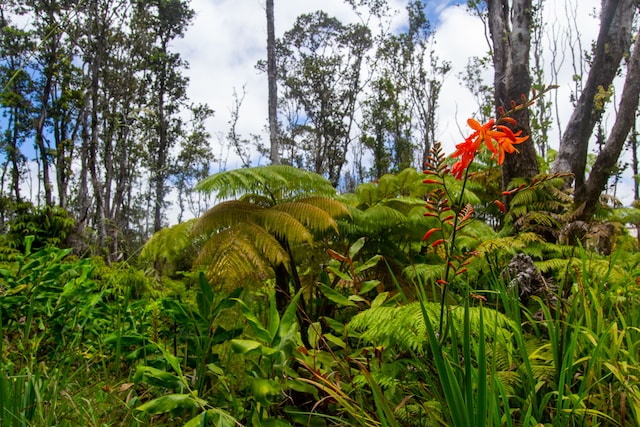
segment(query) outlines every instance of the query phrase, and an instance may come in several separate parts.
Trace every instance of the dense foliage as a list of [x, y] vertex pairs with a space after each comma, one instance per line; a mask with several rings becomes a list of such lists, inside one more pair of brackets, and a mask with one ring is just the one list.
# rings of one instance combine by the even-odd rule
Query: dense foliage
[[[442, 77], [449, 69], [428, 52], [429, 27], [421, 2], [410, 2], [408, 32], [383, 39], [373, 61], [380, 64], [370, 79], [364, 79], [362, 65], [375, 41], [368, 26], [346, 25], [323, 13], [303, 15], [277, 44], [279, 75], [290, 110], [277, 157], [285, 163], [208, 173], [210, 159], [204, 122], [212, 113], [207, 106], [191, 106], [191, 132], [183, 132], [184, 61], [170, 50], [171, 41], [183, 34], [194, 13], [182, 0], [58, 3], [34, 1], [6, 3], [13, 13], [33, 12], [34, 27], [22, 32], [2, 17], [1, 102], [8, 132], [2, 134], [3, 167], [0, 224], [0, 426], [94, 425], [161, 426], [525, 426], [640, 425], [640, 242], [630, 231], [640, 223], [640, 210], [605, 200], [577, 207], [564, 170], [551, 174], [544, 158], [521, 177], [503, 171], [530, 141], [528, 108], [545, 100], [550, 88], [544, 86], [496, 108], [496, 119], [468, 120], [471, 132], [449, 156], [434, 139], [434, 114]], [[40, 206], [25, 201], [20, 186], [26, 160], [20, 148], [32, 137], [43, 184]], [[343, 170], [360, 100], [364, 119], [360, 141], [371, 152], [374, 164], [347, 177]], [[170, 182], [180, 193], [180, 216], [189, 205], [196, 218], [165, 229], [161, 227]], [[386, 2], [365, 1], [358, 4], [380, 19]], [[602, 5], [609, 19], [624, 19], [609, 0]], [[247, 147], [231, 126], [230, 138], [241, 155]], [[78, 180], [71, 179], [73, 154], [81, 156]], [[373, 82], [372, 96], [359, 97], [363, 80]], [[486, 9], [495, 36], [495, 1]], [[630, 56], [630, 71], [639, 65], [640, 46]], [[206, 209], [198, 202], [215, 195], [217, 204]], [[430, 74], [420, 67], [428, 57], [434, 72]], [[528, 77], [507, 65], [506, 75]], [[419, 158], [423, 171], [411, 167], [413, 157]]]
[[[3, 425], [271, 425], [583, 425], [636, 425], [640, 419], [640, 384], [637, 371], [640, 316], [638, 309], [640, 262], [636, 243], [611, 211], [605, 221], [588, 225], [566, 222], [560, 212], [571, 205], [557, 191], [563, 179], [545, 176], [513, 188], [514, 207], [503, 215], [496, 200], [468, 189], [478, 176], [470, 174], [467, 188], [449, 174], [451, 164], [436, 145], [429, 160], [426, 176], [410, 169], [358, 187], [354, 194], [337, 195], [325, 178], [292, 168], [276, 166], [221, 173], [200, 184], [204, 187], [221, 184], [242, 203], [232, 208], [224, 201], [202, 217], [203, 225], [191, 222], [161, 231], [148, 242], [137, 263], [106, 264], [98, 257], [78, 259], [45, 229], [7, 250], [0, 271], [0, 323], [2, 359], [0, 366], [0, 416]], [[236, 252], [233, 246], [219, 245], [215, 260], [208, 248], [228, 226], [259, 230], [281, 246], [258, 245]], [[334, 226], [319, 233], [312, 232], [317, 210], [306, 206], [314, 189], [342, 209], [327, 209], [320, 217], [335, 216]], [[247, 270], [245, 252], [263, 256]], [[294, 215], [305, 227], [297, 227], [281, 214]], [[488, 226], [482, 219], [505, 218]], [[223, 219], [232, 211], [233, 222]], [[299, 202], [299, 209], [284, 207]]]

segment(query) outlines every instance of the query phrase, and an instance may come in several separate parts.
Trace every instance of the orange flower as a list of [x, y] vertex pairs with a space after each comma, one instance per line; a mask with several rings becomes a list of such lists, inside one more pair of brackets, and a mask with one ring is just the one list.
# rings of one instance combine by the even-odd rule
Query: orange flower
[[511, 154], [518, 151], [513, 145], [519, 144], [527, 140], [530, 136], [520, 137], [522, 133], [521, 130], [515, 133], [512, 132], [508, 127], [500, 125], [496, 127], [502, 132], [504, 136], [496, 139], [498, 146], [499, 151], [498, 156], [498, 163], [499, 165], [503, 163], [506, 152]]
[[[482, 148], [483, 142], [493, 154], [493, 157], [498, 156], [498, 164], [502, 164], [505, 152], [510, 153], [517, 151], [513, 145], [526, 141], [528, 137], [519, 137], [521, 131], [514, 134], [508, 127], [501, 125], [495, 125], [495, 120], [491, 119], [486, 123], [482, 125], [477, 121], [472, 118], [468, 118], [467, 123], [474, 131], [465, 141], [456, 145], [456, 150], [450, 157], [460, 157], [460, 160], [454, 164], [451, 171], [454, 177], [461, 179], [465, 171], [474, 159], [476, 153]], [[498, 144], [498, 149], [494, 144], [494, 140]]]

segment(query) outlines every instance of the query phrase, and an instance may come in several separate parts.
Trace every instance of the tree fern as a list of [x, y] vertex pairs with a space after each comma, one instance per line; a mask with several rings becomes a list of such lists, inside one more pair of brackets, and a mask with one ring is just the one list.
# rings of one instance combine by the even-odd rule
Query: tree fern
[[344, 204], [330, 196], [335, 196], [335, 190], [327, 180], [319, 175], [288, 166], [275, 165], [222, 172], [205, 179], [197, 187], [204, 191], [217, 192], [218, 198], [234, 197], [238, 199], [222, 201], [203, 214], [194, 225], [192, 234], [206, 240], [196, 261], [204, 265], [210, 280], [223, 280], [230, 283], [241, 281], [249, 276], [257, 276], [263, 278], [275, 277], [277, 285], [282, 287], [281, 295], [289, 295], [289, 280], [292, 279], [295, 289], [301, 286], [294, 254], [298, 256], [314, 246], [314, 239], [328, 232], [338, 230], [337, 218], [348, 216], [349, 212]]

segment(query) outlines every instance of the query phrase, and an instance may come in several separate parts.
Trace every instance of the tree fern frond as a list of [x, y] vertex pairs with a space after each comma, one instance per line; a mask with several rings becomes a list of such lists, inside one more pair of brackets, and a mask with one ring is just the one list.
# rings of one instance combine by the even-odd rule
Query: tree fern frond
[[264, 208], [246, 201], [234, 200], [230, 200], [218, 204], [206, 211], [197, 221], [193, 227], [193, 234], [201, 234], [213, 232], [233, 226], [241, 222], [249, 220], [256, 212], [265, 210]]
[[[445, 178], [445, 182], [448, 194], [451, 200], [460, 200], [460, 193], [462, 192], [463, 186], [462, 181], [458, 180], [451, 176], [447, 175]], [[481, 199], [473, 192], [468, 188], [466, 188], [463, 196], [461, 201], [463, 205], [469, 204], [477, 206], [482, 203]]]
[[356, 207], [360, 207], [365, 208], [374, 206], [380, 200], [377, 185], [370, 183], [364, 183], [357, 186], [355, 194], [359, 203]]
[[429, 189], [422, 183], [425, 177], [423, 173], [413, 168], [407, 168], [396, 175], [399, 190], [402, 195], [414, 198], [423, 198]]
[[418, 207], [425, 208], [425, 200], [415, 197], [401, 196], [400, 197], [388, 198], [381, 201], [381, 204], [403, 213], [405, 216], [412, 210]]
[[201, 265], [205, 265], [208, 276], [213, 280], [224, 280], [232, 283], [236, 283], [251, 275], [269, 270], [272, 265], [287, 264], [288, 255], [275, 238], [258, 225], [250, 223], [245, 223], [213, 235], [208, 239], [201, 250], [196, 262]]
[[[263, 227], [267, 232], [272, 234], [278, 240], [282, 242], [287, 242], [295, 244], [300, 243], [311, 243], [313, 240], [313, 236], [307, 227], [295, 217], [281, 208], [295, 210], [291, 204], [283, 204], [270, 209], [265, 209], [260, 215], [256, 215], [253, 219], [256, 223]], [[320, 209], [307, 205], [303, 207], [307, 213], [315, 214], [321, 217], [322, 215], [327, 216], [325, 212]], [[297, 214], [300, 214], [299, 209]]]
[[217, 197], [221, 199], [235, 198], [247, 194], [256, 194], [271, 198], [276, 202], [293, 198], [300, 194], [314, 193], [320, 195], [332, 196], [336, 193], [335, 189], [327, 179], [318, 174], [286, 165], [269, 165], [250, 168], [245, 168], [222, 172], [209, 176], [197, 184], [196, 189], [209, 193], [217, 193]]
[[165, 259], [169, 260], [174, 258], [182, 252], [193, 245], [193, 241], [191, 237], [191, 231], [195, 223], [195, 219], [172, 226], [168, 228], [164, 228], [156, 233], [146, 242], [141, 251], [140, 258], [143, 261], [159, 261]]
[[376, 229], [382, 228], [387, 229], [391, 228], [406, 221], [406, 216], [397, 210], [393, 209], [393, 208], [381, 205], [377, 205], [365, 210], [362, 219], [369, 227]]
[[350, 212], [349, 208], [343, 203], [337, 199], [321, 196], [310, 196], [312, 197], [307, 197], [296, 200], [297, 202], [306, 204], [317, 207], [321, 209], [334, 219], [349, 216]]
[[307, 229], [316, 232], [323, 232], [332, 229], [337, 230], [337, 221], [325, 211], [319, 207], [310, 204], [299, 202], [290, 202], [281, 204], [273, 208], [273, 210], [285, 213], [296, 219], [300, 223]]
[[398, 194], [399, 187], [399, 183], [396, 176], [392, 174], [386, 174], [378, 179], [377, 184], [377, 193], [379, 199], [383, 199], [389, 197], [393, 197]]

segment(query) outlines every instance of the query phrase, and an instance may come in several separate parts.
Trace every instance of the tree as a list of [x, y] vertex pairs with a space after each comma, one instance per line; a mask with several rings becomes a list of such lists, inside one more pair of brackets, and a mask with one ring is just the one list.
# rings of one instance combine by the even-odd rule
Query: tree
[[637, 11], [637, 2], [630, 0], [611, 1], [606, 0], [602, 3], [599, 34], [592, 54], [591, 67], [582, 91], [560, 142], [557, 159], [553, 165], [552, 171], [573, 174], [576, 214], [578, 218], [589, 219], [593, 213], [598, 199], [620, 153], [625, 140], [635, 120], [635, 113], [638, 101], [637, 87], [640, 76], [637, 70], [637, 42], [627, 68], [627, 75], [618, 111], [613, 128], [587, 179], [585, 173], [590, 139], [596, 124], [604, 112], [604, 105], [597, 100], [602, 99], [603, 91], [609, 91], [618, 71], [622, 60], [628, 53], [632, 38], [631, 30]]
[[354, 123], [358, 95], [361, 89], [361, 75], [364, 56], [372, 44], [370, 29], [360, 24], [345, 25], [321, 11], [298, 17], [292, 29], [286, 32], [278, 45], [278, 76], [284, 88], [284, 101], [289, 107], [289, 146], [293, 152], [286, 160], [291, 163], [300, 161], [302, 166], [327, 177], [335, 187], [339, 184], [341, 171], [346, 161], [346, 155], [352, 136], [351, 131]]
[[407, 7], [409, 22], [407, 30], [399, 34], [385, 34], [378, 46], [373, 66], [375, 75], [372, 81], [370, 94], [364, 102], [363, 142], [373, 152], [375, 177], [379, 177], [388, 172], [398, 172], [410, 166], [422, 166], [435, 139], [436, 127], [436, 113], [442, 80], [450, 68], [448, 63], [439, 61], [432, 50], [430, 25], [425, 15], [424, 6], [421, 1], [411, 1]]
[[275, 26], [274, 19], [274, 0], [266, 0], [267, 34], [267, 67], [268, 89], [268, 114], [270, 142], [270, 159], [272, 164], [280, 164], [280, 159], [278, 139], [279, 138], [277, 110], [278, 103], [277, 92], [277, 74], [276, 51]]
[[32, 109], [30, 98], [34, 83], [23, 66], [30, 51], [35, 46], [31, 40], [31, 34], [14, 27], [2, 17], [0, 45], [0, 86], [2, 90], [0, 94], [0, 106], [5, 126], [0, 137], [0, 151], [4, 156], [4, 162], [2, 170], [1, 191], [3, 195], [8, 172], [10, 178], [9, 191], [15, 202], [20, 203], [22, 199], [20, 185], [26, 159], [20, 148], [33, 129], [29, 126]]
[[168, 193], [167, 183], [170, 176], [171, 150], [181, 133], [181, 122], [178, 116], [181, 104], [185, 101], [187, 80], [180, 71], [187, 65], [180, 55], [171, 51], [169, 43], [178, 37], [182, 37], [194, 13], [183, 0], [156, 0], [152, 2], [141, 1], [137, 3], [135, 20], [145, 32], [148, 38], [150, 47], [147, 53], [143, 58], [145, 70], [144, 85], [141, 94], [152, 115], [148, 116], [147, 127], [145, 131], [148, 145], [147, 158], [150, 175], [150, 201], [153, 206], [153, 231], [159, 231], [163, 224], [163, 213], [166, 206], [166, 197]]
[[[531, 0], [487, 0], [487, 17], [492, 43], [491, 51], [494, 67], [494, 97], [497, 116], [502, 111], [507, 111], [511, 109], [512, 102], [520, 103], [523, 96], [528, 97], [531, 91], [531, 82], [529, 61], [531, 40], [533, 7]], [[502, 170], [502, 186], [505, 190], [513, 178], [517, 177], [531, 178], [539, 173], [534, 143], [529, 142], [519, 146], [519, 154], [505, 157]], [[525, 108], [515, 112], [512, 117], [518, 122], [513, 132], [522, 131], [523, 135], [530, 135], [529, 111]]]
[[201, 193], [194, 191], [195, 184], [209, 175], [209, 165], [215, 160], [209, 145], [210, 136], [205, 126], [206, 120], [213, 116], [213, 111], [206, 105], [192, 105], [190, 109], [192, 116], [190, 122], [190, 132], [181, 140], [179, 153], [174, 166], [173, 179], [178, 195], [179, 214], [177, 219], [178, 223], [182, 222], [185, 211], [188, 207], [192, 215], [199, 217], [203, 212], [200, 197]]

